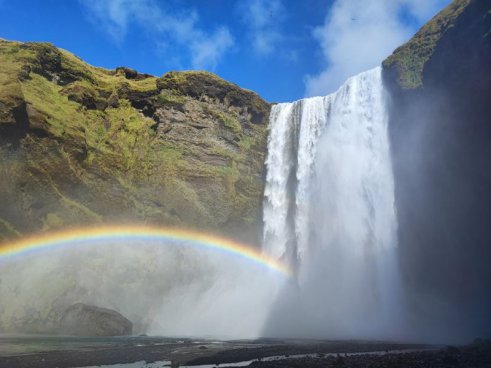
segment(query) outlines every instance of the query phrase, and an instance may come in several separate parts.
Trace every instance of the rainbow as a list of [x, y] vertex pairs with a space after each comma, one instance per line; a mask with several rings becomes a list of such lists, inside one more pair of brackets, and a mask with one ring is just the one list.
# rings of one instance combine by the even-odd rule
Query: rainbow
[[0, 245], [0, 258], [9, 257], [43, 249], [50, 249], [56, 247], [82, 246], [91, 243], [110, 240], [116, 241], [141, 240], [151, 242], [158, 242], [164, 244], [176, 244], [191, 245], [219, 251], [238, 256], [289, 277], [293, 275], [288, 266], [277, 260], [268, 257], [252, 247], [227, 238], [183, 229], [130, 225], [132, 226], [110, 226], [82, 228], [49, 233], [43, 233], [5, 243]]

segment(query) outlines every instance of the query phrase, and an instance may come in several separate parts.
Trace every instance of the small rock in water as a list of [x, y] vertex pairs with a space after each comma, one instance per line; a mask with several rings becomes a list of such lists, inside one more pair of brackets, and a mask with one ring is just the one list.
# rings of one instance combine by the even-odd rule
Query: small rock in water
[[59, 333], [78, 336], [117, 336], [130, 335], [132, 332], [132, 322], [119, 313], [113, 310], [94, 306], [90, 306], [82, 303], [76, 303], [66, 309], [61, 319], [60, 324]]

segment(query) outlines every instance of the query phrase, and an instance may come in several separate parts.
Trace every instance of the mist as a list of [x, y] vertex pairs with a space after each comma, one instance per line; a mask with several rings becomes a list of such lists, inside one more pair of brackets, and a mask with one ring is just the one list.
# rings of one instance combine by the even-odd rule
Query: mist
[[265, 249], [272, 254], [279, 254], [297, 268], [297, 283], [285, 288], [274, 306], [264, 332], [268, 335], [346, 339], [375, 339], [400, 340], [409, 338], [409, 332], [404, 320], [402, 293], [397, 258], [396, 217], [394, 203], [394, 189], [387, 128], [388, 121], [387, 98], [382, 82], [380, 67], [350, 78], [337, 92], [327, 96], [306, 99], [290, 104], [281, 104], [274, 107], [271, 116], [271, 131], [269, 144], [268, 171], [265, 199]]
[[[3, 260], [0, 269], [0, 328], [4, 332], [56, 333], [60, 317], [66, 308], [78, 302], [116, 310], [132, 321], [134, 334], [228, 338], [252, 338], [261, 337], [355, 339], [449, 343], [464, 343], [489, 332], [488, 315], [490, 299], [484, 291], [489, 283], [486, 219], [488, 198], [478, 195], [489, 149], [477, 139], [477, 132], [466, 132], [462, 124], [468, 116], [471, 121], [482, 121], [488, 112], [473, 109], [473, 104], [457, 104], [464, 92], [453, 93], [437, 85], [426, 90], [424, 95], [398, 93], [379, 67], [351, 78], [333, 94], [274, 106], [270, 119], [264, 211], [264, 252], [289, 264], [296, 276], [289, 279], [241, 259], [213, 251], [174, 244], [107, 242], [69, 248], [55, 248]], [[13, 193], [19, 188], [24, 170], [23, 155], [13, 150], [3, 156], [4, 190]], [[463, 137], [467, 145], [460, 147]]]
[[[140, 161], [149, 157], [135, 154], [129, 166], [112, 162], [110, 145], [100, 152], [77, 135], [57, 136], [29, 125], [35, 108], [23, 99], [13, 112], [15, 124], [0, 128], [0, 191], [2, 195], [0, 226], [2, 243], [34, 231], [43, 232], [108, 223], [133, 223], [190, 227], [211, 233], [218, 232], [257, 244], [265, 255], [288, 265], [293, 274], [290, 278], [242, 258], [184, 243], [110, 240], [64, 247], [53, 247], [0, 259], [0, 332], [7, 333], [59, 334], [60, 317], [71, 305], [82, 303], [119, 312], [133, 323], [133, 334], [234, 339], [258, 337], [443, 343], [460, 344], [491, 335], [491, 253], [489, 249], [491, 208], [491, 126], [489, 20], [489, 2], [470, 1], [449, 23], [437, 17], [435, 22], [449, 27], [434, 40], [433, 23], [411, 43], [399, 48], [391, 62], [348, 78], [333, 94], [273, 105], [208, 73], [168, 74], [168, 82], [195, 81], [169, 100], [159, 87], [163, 80], [137, 73], [131, 84], [156, 82], [148, 97], [140, 90], [121, 97], [122, 112], [148, 125], [147, 140], [136, 146], [138, 132], [121, 129], [128, 141], [122, 153], [157, 152], [140, 174]], [[399, 8], [404, 4], [424, 5], [418, 1], [392, 3], [379, 1], [363, 20], [356, 2], [333, 2], [333, 14], [316, 30], [327, 66], [318, 75], [307, 78], [307, 95], [329, 92], [348, 75], [378, 64], [383, 55], [409, 36], [410, 29], [399, 25]], [[106, 135], [104, 114], [70, 101], [73, 111], [91, 112]], [[431, 39], [431, 55], [424, 61], [410, 58], [428, 54], [427, 44], [418, 37]], [[104, 78], [129, 79], [121, 70], [107, 73]], [[274, 38], [257, 54], [272, 54]], [[373, 25], [375, 36], [360, 47]], [[59, 79], [45, 80], [33, 75], [44, 83], [58, 83]], [[260, 26], [255, 31], [266, 32], [270, 27]], [[428, 17], [430, 10], [424, 10], [421, 19]], [[86, 123], [82, 114], [79, 129]]]
[[137, 242], [127, 243], [116, 241], [112, 243], [97, 243], [39, 251], [2, 261], [0, 272], [0, 322], [2, 332], [57, 333], [59, 318], [67, 307], [78, 302], [116, 310], [133, 322], [133, 333], [172, 336], [210, 336], [226, 338], [246, 337], [251, 338], [259, 336], [267, 311], [278, 286], [284, 282], [286, 276], [236, 257], [180, 244]]

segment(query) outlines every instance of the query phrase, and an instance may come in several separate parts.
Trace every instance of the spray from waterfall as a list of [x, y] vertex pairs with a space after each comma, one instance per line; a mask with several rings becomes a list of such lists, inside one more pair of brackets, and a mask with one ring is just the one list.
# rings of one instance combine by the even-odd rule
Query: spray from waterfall
[[290, 336], [295, 335], [352, 338], [394, 338], [395, 324], [400, 324], [401, 301], [396, 252], [396, 219], [394, 205], [394, 188], [387, 129], [388, 118], [380, 67], [350, 78], [337, 92], [330, 95], [275, 105], [271, 112], [264, 208], [264, 251], [272, 256], [282, 258], [294, 265], [297, 271], [297, 285], [286, 288], [273, 309], [264, 334]]

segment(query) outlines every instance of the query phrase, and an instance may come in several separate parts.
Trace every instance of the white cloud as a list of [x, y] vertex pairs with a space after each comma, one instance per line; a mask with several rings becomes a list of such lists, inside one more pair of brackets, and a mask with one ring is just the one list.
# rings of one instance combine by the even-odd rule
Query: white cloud
[[324, 95], [334, 91], [349, 77], [363, 71], [379, 65], [393, 50], [411, 37], [415, 30], [408, 22], [401, 19], [401, 11], [405, 11], [421, 24], [426, 21], [451, 0], [335, 0], [326, 17], [324, 24], [314, 30], [314, 37], [319, 41], [323, 55], [325, 66], [323, 71], [315, 76], [306, 76], [306, 96]]
[[139, 26], [155, 38], [155, 42], [161, 49], [163, 45], [175, 45], [186, 48], [193, 68], [214, 68], [221, 58], [234, 45], [234, 40], [229, 30], [225, 27], [219, 27], [213, 31], [206, 31], [198, 26], [199, 17], [196, 11], [192, 9], [169, 10], [163, 7], [164, 3], [158, 3], [154, 0], [79, 0], [88, 10], [93, 19], [117, 42], [123, 41], [132, 23]]
[[428, 20], [444, 7], [450, 3], [450, 0], [402, 0], [403, 6], [406, 6], [410, 14], [422, 23], [426, 22]]
[[205, 65], [211, 63], [212, 65], [216, 65], [220, 58], [226, 51], [229, 47], [233, 45], [233, 40], [227, 28], [221, 27], [214, 33], [207, 37], [203, 36], [191, 42], [190, 46], [193, 57], [193, 64], [198, 65]]
[[254, 52], [260, 55], [268, 55], [275, 51], [277, 45], [283, 38], [281, 34], [280, 27], [286, 16], [285, 9], [281, 0], [249, 0], [239, 4], [238, 10], [242, 20], [248, 29]]

